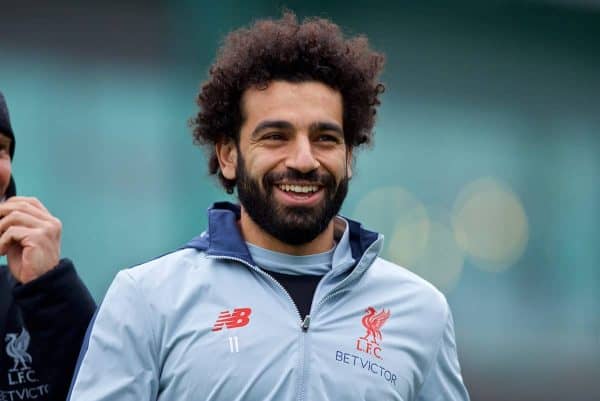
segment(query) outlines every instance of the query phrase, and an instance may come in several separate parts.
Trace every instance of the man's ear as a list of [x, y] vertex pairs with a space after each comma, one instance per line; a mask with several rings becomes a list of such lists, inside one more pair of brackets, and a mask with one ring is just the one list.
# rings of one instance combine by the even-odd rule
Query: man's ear
[[236, 144], [234, 140], [230, 138], [226, 138], [215, 144], [215, 149], [219, 164], [222, 175], [227, 179], [232, 180], [236, 180], [236, 170], [238, 157], [237, 156], [237, 148]]
[[352, 170], [353, 162], [354, 162], [352, 149], [348, 149], [346, 153], [346, 174], [348, 179], [351, 179], [353, 171]]

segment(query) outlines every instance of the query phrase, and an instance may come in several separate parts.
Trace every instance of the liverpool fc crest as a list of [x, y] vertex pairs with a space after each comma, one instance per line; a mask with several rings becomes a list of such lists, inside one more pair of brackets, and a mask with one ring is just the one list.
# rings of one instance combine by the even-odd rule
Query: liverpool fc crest
[[29, 369], [28, 363], [32, 363], [32, 359], [27, 350], [30, 340], [30, 336], [26, 329], [22, 328], [21, 332], [18, 336], [16, 333], [10, 333], [6, 335], [5, 340], [7, 342], [6, 349], [7, 354], [14, 359], [14, 367], [9, 371], [17, 371], [20, 363], [22, 370]]
[[360, 351], [373, 355], [381, 360], [381, 347], [378, 341], [382, 340], [381, 328], [390, 316], [390, 311], [383, 309], [378, 312], [372, 307], [368, 307], [365, 314], [361, 320], [362, 324], [366, 330], [366, 334], [363, 336], [358, 338], [356, 348]]

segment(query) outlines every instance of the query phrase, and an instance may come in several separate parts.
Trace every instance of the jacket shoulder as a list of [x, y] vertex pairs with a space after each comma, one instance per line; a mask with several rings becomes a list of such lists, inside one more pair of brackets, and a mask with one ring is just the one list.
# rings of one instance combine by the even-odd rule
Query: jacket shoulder
[[378, 257], [369, 270], [370, 275], [379, 282], [382, 287], [392, 289], [400, 297], [404, 299], [418, 309], [434, 318], [438, 319], [445, 322], [449, 311], [449, 307], [446, 298], [442, 292], [429, 282], [415, 273], [406, 268], [385, 259]]
[[189, 271], [195, 269], [205, 260], [204, 253], [194, 249], [180, 249], [158, 257], [151, 260], [122, 270], [121, 272], [127, 275], [135, 282], [143, 286], [154, 282], [159, 283], [176, 279], [178, 280]]

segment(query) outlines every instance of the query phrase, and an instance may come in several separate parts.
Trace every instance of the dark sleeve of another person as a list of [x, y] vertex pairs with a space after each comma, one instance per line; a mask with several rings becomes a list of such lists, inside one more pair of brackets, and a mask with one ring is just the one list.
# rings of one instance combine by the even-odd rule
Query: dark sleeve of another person
[[14, 300], [20, 307], [23, 319], [33, 341], [39, 345], [37, 352], [41, 362], [38, 366], [42, 380], [50, 384], [50, 392], [53, 400], [62, 400], [66, 399], [81, 345], [89, 323], [93, 316], [96, 306], [94, 301], [86, 287], [76, 273], [73, 263], [68, 259], [62, 259], [57, 267], [38, 278], [24, 285], [17, 285], [13, 291]]

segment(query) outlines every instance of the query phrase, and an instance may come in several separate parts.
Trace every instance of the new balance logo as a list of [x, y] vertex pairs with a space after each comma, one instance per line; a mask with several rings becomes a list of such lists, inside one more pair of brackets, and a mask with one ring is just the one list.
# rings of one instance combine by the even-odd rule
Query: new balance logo
[[228, 329], [232, 329], [241, 327], [246, 326], [249, 322], [249, 317], [251, 313], [251, 308], [235, 308], [231, 314], [228, 310], [221, 311], [211, 331], [220, 331], [225, 327]]

